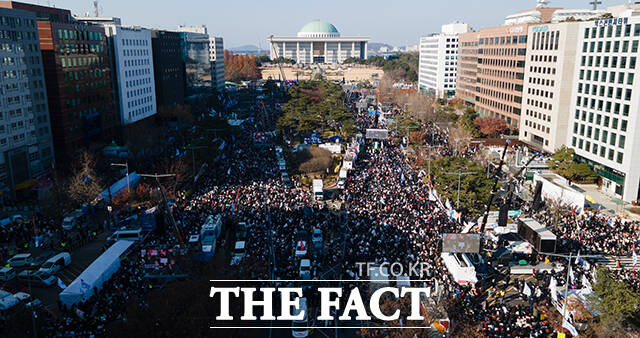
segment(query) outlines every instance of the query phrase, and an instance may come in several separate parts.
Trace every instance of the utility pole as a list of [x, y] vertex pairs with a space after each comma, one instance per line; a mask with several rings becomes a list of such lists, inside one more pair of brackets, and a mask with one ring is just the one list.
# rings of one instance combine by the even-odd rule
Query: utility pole
[[150, 175], [152, 174], [140, 174], [141, 177], [155, 178], [155, 180], [159, 190], [160, 190], [165, 207], [169, 216], [169, 219], [172, 224], [174, 228], [180, 244], [180, 247], [183, 248], [184, 247], [184, 243], [180, 229], [178, 228], [172, 213], [169, 207], [168, 203], [164, 189], [160, 183], [159, 178], [175, 177], [177, 174], [164, 174], [160, 175], [156, 174]]
[[443, 174], [452, 175], [456, 175], [458, 176], [457, 199], [456, 208], [459, 209], [459, 204], [460, 190], [461, 180], [461, 176], [474, 174], [477, 172], [463, 172], [460, 171], [456, 172], [446, 172]]
[[598, 0], [592, 0], [589, 4], [593, 5], [593, 10], [597, 10], [598, 9], [598, 5], [602, 4], [602, 2]]
[[127, 187], [128, 193], [130, 190], [130, 184], [129, 173], [128, 162], [123, 163], [125, 164], [113, 163], [109, 164], [112, 166], [125, 167], [126, 169]]
[[193, 171], [194, 182], [195, 182], [196, 174], [197, 176], [196, 169], [195, 158], [195, 154], [194, 150], [197, 149], [205, 149], [209, 147], [205, 146], [195, 146], [191, 145], [184, 148], [186, 149], [190, 149], [192, 153]]
[[428, 159], [428, 175], [429, 179], [431, 176], [431, 157], [432, 159], [431, 152], [432, 148], [440, 148], [444, 146], [440, 145], [434, 146], [430, 144], [427, 145], [427, 146], [429, 150]]

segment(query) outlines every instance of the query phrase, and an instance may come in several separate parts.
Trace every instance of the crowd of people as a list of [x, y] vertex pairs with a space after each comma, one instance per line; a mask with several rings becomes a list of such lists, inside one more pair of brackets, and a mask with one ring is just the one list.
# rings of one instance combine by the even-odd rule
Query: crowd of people
[[[593, 282], [592, 265], [573, 261], [570, 281], [561, 271], [536, 273], [536, 284], [526, 285], [532, 289], [529, 296], [518, 295], [522, 302], [511, 302], [504, 296], [508, 285], [520, 290], [526, 287], [521, 281], [507, 280], [497, 289], [495, 280], [480, 281], [477, 285], [460, 285], [452, 278], [440, 256], [441, 234], [462, 232], [463, 224], [450, 216], [444, 206], [430, 198], [432, 185], [406, 157], [401, 146], [403, 137], [377, 141], [376, 148], [369, 143], [357, 156], [357, 161], [337, 199], [341, 210], [332, 210], [325, 204], [314, 200], [309, 188], [296, 181], [291, 187], [284, 180], [277, 163], [275, 145], [257, 146], [254, 136], [260, 129], [256, 124], [244, 123], [242, 132], [226, 137], [219, 163], [201, 176], [189, 191], [178, 190], [170, 208], [183, 239], [198, 233], [209, 215], [222, 215], [223, 235], [218, 242], [219, 252], [230, 252], [240, 223], [246, 224], [246, 256], [235, 273], [247, 279], [299, 280], [299, 266], [301, 257], [310, 258], [312, 266], [311, 279], [369, 279], [358, 270], [358, 263], [400, 263], [407, 274], [416, 262], [426, 265], [423, 275], [409, 277], [425, 281], [412, 283], [432, 287], [435, 296], [451, 306], [448, 310], [451, 321], [479, 326], [486, 337], [525, 336], [538, 337], [547, 335], [553, 331], [538, 308], [540, 304], [547, 306], [551, 303], [551, 284], [562, 286], [569, 282], [572, 289], [580, 289]], [[63, 317], [51, 321], [47, 333], [53, 336], [87, 336], [104, 334], [106, 322], [126, 321], [125, 306], [134, 297], [145, 307], [144, 297], [150, 286], [145, 279], [145, 265], [154, 264], [157, 259], [131, 254], [123, 261], [117, 273], [87, 301], [68, 308], [61, 305]], [[557, 229], [561, 249], [568, 251], [580, 251], [584, 254], [630, 255], [634, 249], [638, 224], [609, 219], [596, 213], [563, 218]], [[426, 139], [441, 156], [474, 156], [477, 148], [456, 149], [450, 143], [448, 131], [435, 125], [426, 125]], [[140, 247], [146, 249], [176, 249], [182, 244], [174, 229], [167, 226], [165, 230], [150, 233]], [[22, 244], [32, 242], [33, 227], [0, 227], [0, 243], [4, 249], [10, 243]], [[355, 121], [363, 133], [368, 127], [385, 127], [366, 113], [354, 110]], [[632, 271], [620, 270], [615, 277], [629, 282], [637, 293], [640, 283]], [[319, 248], [311, 244], [311, 234], [318, 229], [322, 234], [322, 243]], [[488, 303], [486, 294], [493, 294], [497, 302]], [[310, 294], [310, 305], [317, 303], [316, 294]], [[46, 220], [38, 229], [49, 230]], [[550, 223], [552, 218], [543, 218], [543, 222]], [[356, 284], [346, 283], [345, 288]]]

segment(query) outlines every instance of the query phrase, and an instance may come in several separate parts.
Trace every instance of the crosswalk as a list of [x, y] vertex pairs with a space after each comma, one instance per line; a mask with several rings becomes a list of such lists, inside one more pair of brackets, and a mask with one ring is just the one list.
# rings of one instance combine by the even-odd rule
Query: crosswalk
[[65, 285], [68, 285], [74, 280], [83, 272], [86, 267], [87, 266], [81, 266], [76, 263], [72, 263], [64, 269], [59, 272], [58, 271], [57, 277], [59, 277]]
[[[596, 264], [605, 266], [610, 269], [614, 269], [625, 268], [629, 269], [633, 267], [633, 258], [630, 256], [602, 256], [594, 259]], [[618, 267], [618, 260], [620, 264], [620, 267]]]

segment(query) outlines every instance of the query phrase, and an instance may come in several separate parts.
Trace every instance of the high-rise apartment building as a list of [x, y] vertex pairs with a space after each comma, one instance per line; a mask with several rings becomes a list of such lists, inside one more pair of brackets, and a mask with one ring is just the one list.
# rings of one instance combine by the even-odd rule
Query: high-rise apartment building
[[456, 84], [458, 61], [458, 48], [459, 44], [458, 39], [458, 34], [470, 32], [469, 24], [457, 23], [443, 25], [440, 33], [421, 38], [419, 48], [419, 88], [422, 92], [434, 94], [440, 98], [454, 94], [456, 89]]
[[155, 82], [156, 100], [158, 107], [180, 105], [184, 104], [184, 99], [185, 95], [184, 88], [184, 64], [182, 59], [180, 34], [176, 32], [157, 30], [152, 30], [151, 33], [152, 40], [154, 75]]
[[28, 11], [0, 8], [0, 194], [11, 194], [16, 189], [27, 188], [31, 179], [43, 175], [54, 167], [54, 155], [42, 59], [36, 17], [34, 13]]
[[567, 140], [568, 145], [575, 150], [577, 159], [590, 165], [602, 178], [602, 191], [627, 201], [634, 201], [639, 198], [640, 172], [640, 88], [638, 80], [640, 76], [640, 16], [630, 16], [584, 22], [579, 23], [577, 54], [575, 61], [575, 75]]
[[519, 136], [520, 140], [539, 149], [552, 153], [566, 143], [571, 103], [579, 25], [576, 21], [561, 23], [530, 26], [528, 32], [527, 53]]
[[72, 18], [69, 10], [34, 5], [10, 1], [0, 1], [0, 7], [20, 9], [35, 13], [44, 68], [50, 117], [57, 166], [68, 164], [70, 159], [78, 152], [89, 147], [98, 146], [113, 140], [117, 118], [114, 105], [109, 54], [105, 35], [102, 27], [80, 22]]
[[212, 68], [213, 76], [213, 85], [218, 92], [223, 92], [225, 85], [225, 65], [224, 54], [223, 37], [211, 37], [209, 42], [210, 50], [210, 59]]

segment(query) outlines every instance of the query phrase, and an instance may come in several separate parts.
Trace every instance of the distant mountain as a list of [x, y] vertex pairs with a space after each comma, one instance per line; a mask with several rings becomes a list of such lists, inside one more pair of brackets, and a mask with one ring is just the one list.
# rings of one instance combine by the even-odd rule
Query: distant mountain
[[368, 45], [368, 50], [378, 51], [380, 48], [385, 47], [389, 49], [390, 50], [394, 48], [393, 46], [385, 43], [374, 42], [370, 42]]
[[256, 52], [260, 49], [257, 46], [253, 45], [244, 45], [240, 46], [231, 48], [229, 49], [233, 52]]

